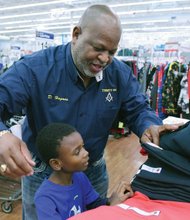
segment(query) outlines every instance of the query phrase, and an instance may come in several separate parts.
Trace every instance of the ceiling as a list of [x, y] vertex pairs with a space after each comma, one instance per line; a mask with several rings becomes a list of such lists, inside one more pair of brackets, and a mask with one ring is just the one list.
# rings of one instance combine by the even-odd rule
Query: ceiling
[[189, 42], [190, 36], [190, 0], [109, 0], [105, 1], [95, 0], [29, 0], [0, 0], [0, 39], [17, 39], [30, 40], [35, 38], [35, 31], [37, 30], [49, 32], [54, 34], [56, 38], [63, 36], [70, 35], [73, 26], [76, 24], [84, 10], [90, 5], [95, 4], [107, 4], [120, 16], [123, 29], [122, 41], [136, 44], [138, 42], [148, 41], [173, 39], [174, 41]]

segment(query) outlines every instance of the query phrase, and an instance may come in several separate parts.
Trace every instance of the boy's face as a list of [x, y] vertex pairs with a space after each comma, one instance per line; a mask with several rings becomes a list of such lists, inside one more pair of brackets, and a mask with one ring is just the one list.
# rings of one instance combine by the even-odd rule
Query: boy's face
[[73, 132], [73, 133], [66, 137], [64, 137], [60, 143], [60, 147], [58, 150], [59, 156], [58, 158], [61, 163], [61, 167], [64, 172], [71, 172], [82, 171], [86, 170], [88, 166], [88, 162], [89, 158], [88, 153], [84, 148], [84, 144], [81, 135], [77, 132]]

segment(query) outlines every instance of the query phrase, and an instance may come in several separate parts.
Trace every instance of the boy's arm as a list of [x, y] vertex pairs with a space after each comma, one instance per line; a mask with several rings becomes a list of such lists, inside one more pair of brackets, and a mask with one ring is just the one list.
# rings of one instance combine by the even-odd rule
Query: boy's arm
[[88, 210], [99, 207], [99, 206], [104, 205], [115, 205], [124, 201], [128, 198], [133, 196], [133, 192], [131, 186], [125, 182], [121, 182], [118, 186], [116, 190], [116, 191], [113, 192], [110, 198], [103, 198], [99, 197], [94, 201], [91, 203], [86, 206], [87, 210]]

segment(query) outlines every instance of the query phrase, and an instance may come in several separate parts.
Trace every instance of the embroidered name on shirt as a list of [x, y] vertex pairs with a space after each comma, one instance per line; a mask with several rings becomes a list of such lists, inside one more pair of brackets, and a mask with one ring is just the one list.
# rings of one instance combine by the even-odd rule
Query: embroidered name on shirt
[[102, 89], [102, 92], [107, 92], [105, 93], [113, 92], [117, 92], [117, 89], [115, 88], [112, 89], [111, 87], [110, 89], [108, 88], [106, 89]]
[[48, 99], [60, 101], [64, 101], [68, 102], [69, 101], [68, 98], [56, 96], [50, 95], [48, 95]]

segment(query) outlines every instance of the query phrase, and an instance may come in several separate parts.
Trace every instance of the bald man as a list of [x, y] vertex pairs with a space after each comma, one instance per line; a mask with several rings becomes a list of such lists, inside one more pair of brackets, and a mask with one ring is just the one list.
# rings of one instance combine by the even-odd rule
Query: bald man
[[[139, 93], [139, 85], [130, 68], [125, 64], [114, 58], [121, 35], [121, 25], [117, 15], [107, 5], [93, 5], [86, 9], [79, 22], [74, 28], [72, 34], [72, 41], [65, 45], [61, 45], [43, 50], [24, 57], [10, 67], [0, 78], [0, 115], [1, 119], [0, 124], [0, 171], [2, 175], [12, 177], [22, 177], [22, 184], [23, 220], [33, 220], [37, 219], [33, 199], [36, 191], [44, 179], [50, 175], [51, 169], [43, 163], [35, 144], [35, 140], [38, 133], [44, 126], [52, 122], [62, 122], [67, 123], [75, 127], [82, 135], [86, 149], [89, 153], [90, 160], [86, 173], [94, 187], [101, 196], [105, 198], [108, 187], [108, 179], [105, 162], [103, 156], [110, 129], [115, 118], [119, 111], [120, 111], [129, 128], [144, 141], [151, 141], [158, 144], [159, 137], [159, 133], [163, 131], [177, 128], [177, 126], [162, 125], [162, 121], [158, 118], [149, 106], [147, 101], [144, 95]], [[3, 122], [15, 114], [20, 114], [24, 108], [26, 113], [26, 118], [22, 126], [22, 140], [11, 134]], [[80, 151], [75, 156], [77, 157]]]

